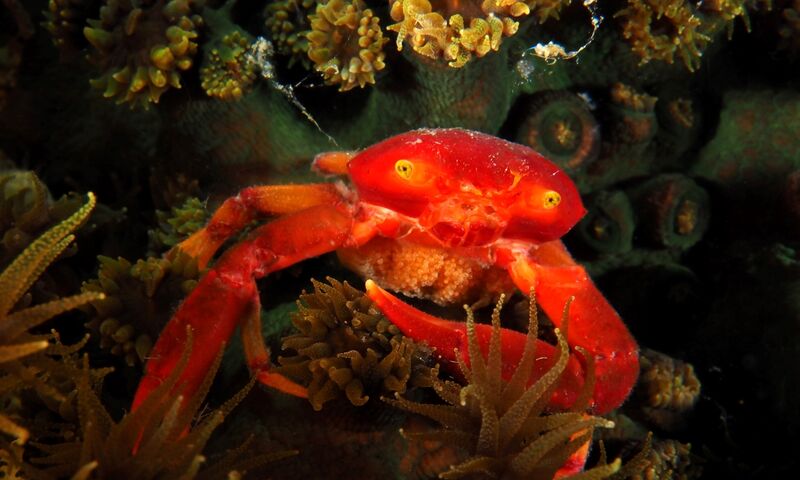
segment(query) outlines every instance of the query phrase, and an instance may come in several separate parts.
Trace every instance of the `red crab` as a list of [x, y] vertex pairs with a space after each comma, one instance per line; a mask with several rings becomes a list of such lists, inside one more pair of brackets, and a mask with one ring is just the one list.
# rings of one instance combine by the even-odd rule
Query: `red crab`
[[[455, 350], [467, 355], [465, 323], [441, 320], [411, 308], [376, 285], [443, 303], [461, 302], [477, 293], [497, 294], [517, 288], [524, 293], [535, 292], [536, 300], [556, 325], [560, 325], [564, 306], [571, 297], [567, 341], [594, 356], [596, 380], [592, 398], [594, 412], [602, 414], [620, 405], [629, 394], [639, 371], [637, 345], [614, 309], [599, 292], [583, 268], [575, 263], [559, 239], [586, 213], [574, 184], [558, 167], [529, 148], [488, 135], [460, 129], [432, 129], [399, 134], [357, 153], [341, 152], [322, 154], [315, 159], [315, 167], [323, 173], [349, 175], [352, 187], [342, 182], [248, 187], [224, 202], [206, 226], [178, 246], [206, 265], [225, 240], [259, 217], [276, 216], [222, 255], [177, 310], [156, 343], [133, 403], [134, 410], [170, 373], [181, 355], [190, 326], [195, 344], [182, 377], [187, 395], [197, 389], [217, 354], [239, 324], [241, 329], [248, 364], [262, 383], [294, 395], [305, 396], [307, 390], [269, 369], [270, 359], [261, 337], [259, 294], [255, 279], [309, 258], [336, 250], [343, 262], [367, 277], [367, 292], [381, 310], [408, 336], [433, 346], [444, 367], [455, 367]], [[550, 403], [555, 408], [566, 408], [578, 397], [584, 380], [585, 359], [575, 351]], [[502, 331], [504, 371], [510, 376], [520, 357], [526, 336], [510, 330]], [[554, 363], [554, 347], [540, 340], [531, 382]], [[479, 340], [488, 351], [489, 325], [478, 329]]]

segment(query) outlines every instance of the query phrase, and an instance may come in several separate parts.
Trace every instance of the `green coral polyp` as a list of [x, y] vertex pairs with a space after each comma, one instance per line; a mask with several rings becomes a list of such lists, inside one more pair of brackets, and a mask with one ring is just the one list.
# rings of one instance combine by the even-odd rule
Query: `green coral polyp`
[[202, 5], [202, 1], [188, 0], [109, 0], [100, 10], [100, 18], [89, 20], [89, 26], [84, 28], [84, 35], [95, 50], [88, 58], [105, 72], [89, 82], [96, 89], [101, 90], [104, 97], [114, 99], [119, 103], [129, 103], [147, 108], [150, 103], [158, 103], [162, 94], [170, 88], [181, 88], [180, 71], [191, 69], [197, 49], [198, 30], [203, 26], [203, 19], [196, 13]]
[[256, 79], [257, 73], [254, 65], [246, 60], [246, 54], [252, 41], [246, 33], [240, 30], [236, 30], [230, 34], [223, 37], [221, 43], [209, 49], [205, 57], [204, 66], [201, 70], [201, 84], [207, 95], [224, 100], [238, 100]]

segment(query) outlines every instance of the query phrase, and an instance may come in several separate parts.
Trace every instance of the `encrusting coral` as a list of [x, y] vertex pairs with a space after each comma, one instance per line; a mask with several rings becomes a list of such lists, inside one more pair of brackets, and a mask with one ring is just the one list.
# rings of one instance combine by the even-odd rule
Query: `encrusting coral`
[[94, 50], [88, 58], [104, 72], [90, 82], [93, 87], [101, 91], [104, 97], [115, 99], [119, 103], [129, 103], [133, 106], [149, 107], [149, 103], [157, 103], [164, 92], [170, 88], [181, 88], [180, 71], [188, 70], [193, 65], [198, 46], [196, 42], [204, 20], [197, 13], [202, 6], [204, 0], [108, 0], [101, 9], [99, 18], [87, 20], [89, 25], [82, 31]]
[[399, 330], [374, 307], [372, 301], [362, 292], [347, 284], [328, 278], [329, 285], [313, 280], [314, 292], [302, 295], [297, 303], [298, 311], [293, 315], [292, 322], [300, 332], [283, 338], [283, 350], [296, 353], [279, 357], [278, 371], [308, 385], [308, 398], [315, 410], [321, 410], [326, 402], [344, 396], [355, 406], [365, 405], [372, 393], [404, 392], [408, 386], [429, 386], [438, 369], [427, 366], [423, 361], [424, 355], [412, 341], [400, 334]]
[[[580, 412], [588, 405], [589, 386], [576, 402], [572, 412], [545, 414], [544, 410], [556, 383], [567, 364], [569, 347], [560, 329], [555, 329], [559, 354], [554, 366], [531, 386], [525, 387], [536, 356], [535, 345], [538, 332], [538, 322], [535, 301], [530, 301], [529, 326], [523, 355], [511, 379], [506, 382], [501, 375], [501, 343], [500, 314], [503, 296], [492, 313], [492, 331], [487, 359], [479, 349], [473, 312], [467, 307], [467, 325], [469, 366], [458, 356], [460, 369], [467, 381], [466, 386], [436, 378], [432, 387], [447, 405], [416, 403], [400, 397], [384, 400], [396, 407], [431, 418], [442, 425], [441, 429], [423, 433], [404, 433], [408, 438], [426, 441], [444, 441], [458, 446], [469, 452], [470, 458], [441, 474], [439, 478], [458, 478], [482, 472], [494, 478], [551, 479], [573, 454], [584, 455], [595, 427], [611, 428], [614, 422]], [[583, 479], [607, 478], [620, 470], [621, 460], [603, 464], [577, 475]], [[589, 375], [586, 384], [593, 384], [591, 374], [593, 362], [587, 357]]]
[[326, 3], [318, 5], [315, 13], [309, 15], [310, 29], [306, 36], [309, 42], [308, 57], [314, 64], [315, 70], [321, 73], [328, 84], [339, 85], [339, 91], [347, 91], [357, 86], [362, 87], [375, 83], [375, 73], [385, 68], [383, 46], [389, 40], [384, 38], [379, 18], [359, 0], [353, 0], [349, 3], [344, 0], [330, 0]]
[[[103, 300], [104, 294], [96, 292], [87, 292], [37, 305], [21, 308], [17, 306], [25, 293], [50, 264], [61, 254], [74, 239], [73, 233], [88, 217], [95, 205], [95, 196], [89, 192], [87, 203], [71, 216], [46, 232], [30, 244], [0, 275], [0, 371], [4, 374], [0, 379], [0, 395], [27, 386], [33, 387], [40, 395], [50, 397], [59, 403], [65, 400], [64, 395], [45, 381], [42, 372], [46, 372], [54, 362], [48, 360], [44, 354], [67, 355], [75, 350], [50, 343], [54, 335], [32, 334], [30, 330], [59, 314], [95, 300]], [[18, 437], [18, 443], [24, 443], [30, 433], [4, 413], [0, 413], [0, 431]]]
[[308, 56], [309, 44], [306, 36], [310, 28], [308, 16], [316, 10], [318, 0], [281, 0], [272, 2], [265, 9], [266, 20], [265, 25], [270, 34], [271, 39], [278, 54], [288, 57], [288, 63], [290, 67], [298, 62], [307, 69], [311, 69], [311, 63]]

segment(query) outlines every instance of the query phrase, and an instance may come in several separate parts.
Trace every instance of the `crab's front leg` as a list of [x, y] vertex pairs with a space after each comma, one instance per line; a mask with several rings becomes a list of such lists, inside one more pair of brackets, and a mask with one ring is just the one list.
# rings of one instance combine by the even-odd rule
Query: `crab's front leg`
[[298, 212], [317, 205], [340, 205], [344, 200], [335, 185], [330, 183], [313, 184], [256, 186], [242, 189], [238, 194], [225, 200], [215, 212], [205, 227], [199, 230], [178, 245], [177, 248], [197, 259], [200, 268], [204, 268], [222, 244], [258, 218], [270, 215], [282, 215]]
[[639, 370], [637, 344], [617, 313], [594, 284], [583, 267], [577, 264], [560, 241], [552, 241], [524, 251], [506, 252], [510, 258], [506, 266], [517, 287], [524, 292], [535, 290], [537, 301], [555, 324], [561, 326], [562, 312], [566, 302], [573, 297], [569, 310], [567, 341], [572, 346], [581, 346], [594, 356], [596, 381], [593, 395], [594, 411], [599, 414], [607, 413], [622, 404], [629, 394], [636, 381]]
[[[276, 374], [267, 371], [268, 355], [260, 335], [258, 315], [259, 309], [259, 295], [254, 280], [305, 259], [320, 255], [355, 242], [354, 235], [370, 235], [366, 228], [354, 220], [349, 207], [342, 198], [329, 195], [326, 187], [310, 190], [317, 193], [319, 199], [334, 199], [329, 203], [313, 205], [300, 211], [283, 216], [257, 229], [221, 257], [184, 301], [163, 330], [152, 352], [133, 402], [134, 409], [163, 381], [176, 366], [187, 339], [187, 327], [192, 329], [194, 343], [187, 366], [178, 382], [184, 388], [183, 395], [189, 395], [197, 390], [216, 356], [239, 324], [243, 322], [244, 345], [250, 367], [254, 369], [261, 382], [296, 395], [303, 395], [303, 389]], [[254, 213], [236, 214], [240, 201], [233, 204], [224, 204], [204, 229], [190, 239], [191, 252], [210, 257], [220, 238], [230, 236], [232, 225], [242, 226], [241, 221]], [[209, 240], [211, 246], [201, 243], [198, 238]], [[288, 200], [281, 196], [281, 204], [289, 204]]]

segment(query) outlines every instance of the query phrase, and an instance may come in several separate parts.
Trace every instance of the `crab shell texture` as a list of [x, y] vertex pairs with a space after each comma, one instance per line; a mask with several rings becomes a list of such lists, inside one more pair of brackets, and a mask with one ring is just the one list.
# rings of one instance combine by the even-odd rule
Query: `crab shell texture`
[[431, 234], [447, 247], [488, 245], [500, 238], [542, 243], [558, 239], [571, 229], [586, 212], [574, 183], [557, 165], [527, 147], [477, 132], [458, 129], [438, 129], [434, 130], [418, 130], [395, 136], [358, 153], [348, 162], [348, 172], [362, 201], [407, 216], [410, 223]]

